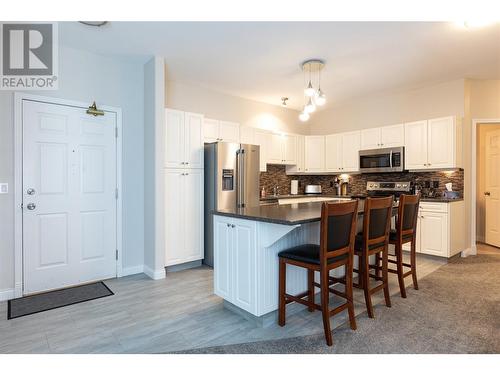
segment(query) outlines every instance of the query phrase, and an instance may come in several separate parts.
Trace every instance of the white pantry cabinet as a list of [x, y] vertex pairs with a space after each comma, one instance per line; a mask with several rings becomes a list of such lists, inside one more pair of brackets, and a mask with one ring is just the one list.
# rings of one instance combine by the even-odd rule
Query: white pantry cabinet
[[325, 171], [325, 136], [305, 136], [305, 169], [304, 167], [306, 173], [323, 172]]
[[204, 142], [208, 143], [221, 141], [222, 142], [229, 142], [240, 143], [240, 126], [238, 123], [227, 121], [220, 121], [218, 120], [205, 118], [203, 126], [203, 134]]
[[360, 146], [362, 150], [395, 147], [404, 146], [404, 124], [397, 124], [388, 126], [373, 128], [361, 130], [361, 144]]
[[175, 110], [170, 109], [166, 109], [165, 145], [164, 166], [167, 168], [203, 168], [203, 138], [202, 133], [203, 115]]
[[203, 186], [204, 182], [203, 175], [203, 169], [182, 169], [166, 168], [164, 172], [165, 197], [164, 201], [165, 223], [165, 254], [166, 266], [170, 266], [197, 260], [203, 259], [204, 255], [203, 238], [203, 232], [204, 228], [203, 219], [204, 215]]
[[252, 221], [229, 218], [216, 217], [214, 221], [214, 268], [217, 272], [214, 273], [214, 293], [235, 305], [245, 310], [255, 314], [256, 302], [256, 292], [257, 284], [255, 268], [256, 262], [256, 222]]
[[360, 138], [360, 134], [359, 130], [354, 132], [350, 132], [328, 135], [325, 138], [325, 153], [326, 157], [325, 164], [327, 172], [341, 172], [339, 173], [355, 172], [359, 171], [359, 160]]
[[[417, 231], [416, 252], [424, 254], [448, 258], [465, 249], [465, 231], [463, 219], [464, 213], [464, 202], [460, 201], [447, 203], [443, 202], [420, 202], [419, 211], [417, 222]], [[410, 250], [409, 243], [402, 246], [404, 250]]]
[[461, 167], [462, 159], [462, 124], [457, 118], [451, 116], [446, 117], [408, 123], [405, 124], [405, 168], [410, 170], [457, 168]]

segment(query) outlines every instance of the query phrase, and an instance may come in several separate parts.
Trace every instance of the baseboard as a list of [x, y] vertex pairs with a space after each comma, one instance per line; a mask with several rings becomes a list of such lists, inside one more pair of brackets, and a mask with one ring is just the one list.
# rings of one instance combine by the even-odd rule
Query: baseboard
[[200, 260], [195, 260], [197, 261], [193, 261], [181, 264], [166, 267], [166, 272], [175, 272], [193, 268], [201, 267], [202, 265], [202, 261]]
[[144, 271], [144, 265], [137, 265], [139, 266], [126, 267], [122, 269], [122, 277], [136, 274], [143, 273]]
[[465, 258], [466, 257], [473, 255], [477, 255], [477, 249], [476, 245], [474, 245], [471, 247], [466, 249], [461, 252], [461, 257]]
[[485, 242], [485, 238], [484, 236], [476, 235], [476, 242], [479, 242], [483, 243]]
[[2, 301], [6, 301], [15, 298], [15, 289], [6, 289], [4, 290], [0, 290], [0, 302]]
[[144, 264], [144, 269], [143, 271], [146, 275], [152, 279], [156, 280], [163, 279], [166, 277], [166, 272], [164, 268], [162, 268], [158, 270], [154, 270], [145, 265]]

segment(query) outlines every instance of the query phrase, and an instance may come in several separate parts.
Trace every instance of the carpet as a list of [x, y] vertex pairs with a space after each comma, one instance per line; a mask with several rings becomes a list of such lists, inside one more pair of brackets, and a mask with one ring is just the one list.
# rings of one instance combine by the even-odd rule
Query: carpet
[[357, 330], [353, 331], [345, 324], [333, 330], [334, 347], [327, 347], [323, 334], [282, 339], [196, 349], [182, 352], [189, 354], [258, 354], [301, 353], [486, 353], [500, 353], [500, 256], [492, 255], [479, 255], [473, 257], [459, 258], [443, 266], [419, 281], [419, 291], [415, 290], [411, 287], [407, 288], [407, 299], [402, 299], [399, 294], [392, 296], [392, 308], [376, 308], [375, 319], [370, 319], [365, 312], [357, 316]]
[[88, 284], [32, 295], [10, 300], [8, 302], [8, 319], [12, 319], [32, 314], [78, 303], [109, 296], [114, 294], [102, 281]]

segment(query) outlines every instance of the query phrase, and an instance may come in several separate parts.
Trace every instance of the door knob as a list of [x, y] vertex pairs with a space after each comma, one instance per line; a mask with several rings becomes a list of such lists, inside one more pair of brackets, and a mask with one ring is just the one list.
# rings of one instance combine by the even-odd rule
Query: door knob
[[485, 197], [486, 196], [490, 196], [491, 195], [490, 192], [484, 192]]
[[27, 209], [29, 210], [33, 210], [37, 207], [36, 206], [34, 203], [30, 203], [27, 205]]
[[30, 188], [27, 189], [27, 194], [30, 195], [34, 195], [36, 191], [34, 190], [36, 189]]

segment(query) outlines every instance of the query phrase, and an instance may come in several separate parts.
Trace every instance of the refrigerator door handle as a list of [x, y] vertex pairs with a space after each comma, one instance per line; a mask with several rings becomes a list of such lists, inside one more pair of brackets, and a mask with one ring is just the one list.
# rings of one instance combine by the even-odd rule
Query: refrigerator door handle
[[240, 185], [238, 191], [239, 189], [240, 197], [240, 207], [245, 207], [245, 150], [241, 148], [240, 153], [240, 168], [239, 172], [240, 178]]
[[241, 207], [241, 153], [240, 155], [241, 150], [239, 148], [236, 152], [236, 202], [236, 206], [237, 208]]

